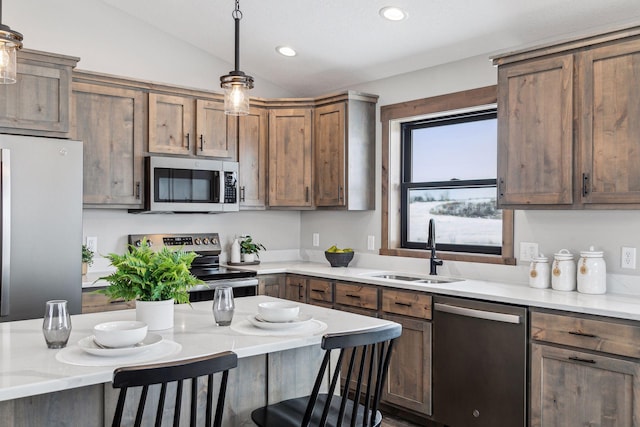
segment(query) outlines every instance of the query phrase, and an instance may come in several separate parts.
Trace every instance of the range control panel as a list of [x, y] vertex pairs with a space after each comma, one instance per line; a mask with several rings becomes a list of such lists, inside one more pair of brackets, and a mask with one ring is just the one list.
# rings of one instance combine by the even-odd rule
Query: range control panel
[[159, 249], [165, 246], [174, 247], [181, 247], [186, 251], [202, 251], [220, 253], [222, 249], [218, 233], [192, 233], [188, 234], [151, 234], [129, 235], [129, 245], [140, 246], [145, 239], [151, 248], [155, 249]]

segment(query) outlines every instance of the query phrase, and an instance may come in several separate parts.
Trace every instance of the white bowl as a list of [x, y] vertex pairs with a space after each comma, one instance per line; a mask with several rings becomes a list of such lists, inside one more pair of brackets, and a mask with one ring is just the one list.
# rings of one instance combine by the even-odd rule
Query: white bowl
[[258, 314], [261, 319], [268, 322], [287, 322], [297, 318], [299, 311], [299, 306], [294, 303], [281, 301], [283, 302], [267, 302], [258, 304]]
[[112, 348], [119, 348], [132, 346], [144, 340], [147, 334], [148, 327], [146, 323], [139, 321], [113, 321], [96, 325], [93, 330], [95, 341], [100, 345]]

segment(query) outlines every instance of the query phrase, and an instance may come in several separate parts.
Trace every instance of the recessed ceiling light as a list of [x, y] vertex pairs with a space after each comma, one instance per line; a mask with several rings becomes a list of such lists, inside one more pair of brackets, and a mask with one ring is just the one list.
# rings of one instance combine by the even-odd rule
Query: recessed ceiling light
[[296, 56], [297, 52], [292, 48], [288, 46], [279, 46], [275, 48], [277, 52], [284, 56], [291, 57]]
[[397, 7], [391, 6], [380, 9], [379, 14], [384, 18], [388, 20], [395, 21], [400, 21], [405, 19], [408, 17], [408, 13], [401, 9]]

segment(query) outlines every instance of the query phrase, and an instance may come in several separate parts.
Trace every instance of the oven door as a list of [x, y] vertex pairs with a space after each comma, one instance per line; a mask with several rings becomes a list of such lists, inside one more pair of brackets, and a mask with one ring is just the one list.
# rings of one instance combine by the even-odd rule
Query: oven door
[[189, 289], [189, 298], [190, 302], [206, 301], [213, 300], [215, 288], [219, 286], [231, 286], [233, 289], [233, 294], [235, 298], [247, 296], [253, 296], [257, 295], [258, 279], [254, 277], [249, 278], [224, 279], [216, 280], [211, 280], [207, 281], [203, 284], [195, 286]]

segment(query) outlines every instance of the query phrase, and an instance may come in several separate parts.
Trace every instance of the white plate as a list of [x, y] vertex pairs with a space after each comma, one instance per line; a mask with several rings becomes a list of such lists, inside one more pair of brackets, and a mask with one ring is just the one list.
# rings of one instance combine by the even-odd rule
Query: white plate
[[249, 315], [247, 318], [250, 323], [256, 327], [263, 329], [275, 330], [290, 329], [299, 327], [307, 323], [312, 320], [312, 316], [305, 314], [299, 314], [297, 318], [287, 322], [270, 322], [263, 320], [257, 315]]
[[78, 342], [78, 346], [87, 353], [99, 356], [119, 356], [135, 354], [145, 351], [154, 346], [162, 342], [163, 338], [160, 335], [152, 333], [148, 333], [144, 340], [134, 346], [121, 348], [103, 348], [98, 346], [95, 341], [93, 335], [83, 338]]

